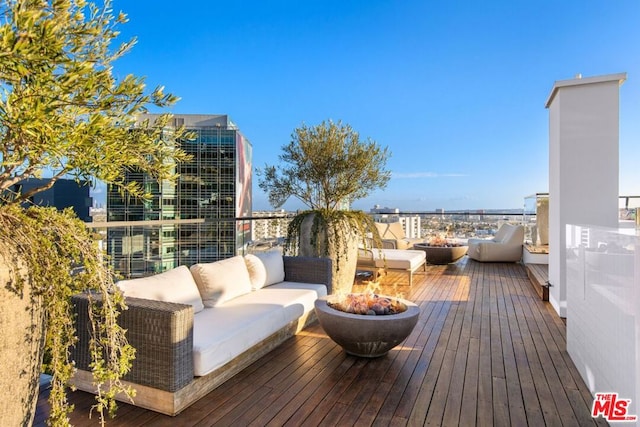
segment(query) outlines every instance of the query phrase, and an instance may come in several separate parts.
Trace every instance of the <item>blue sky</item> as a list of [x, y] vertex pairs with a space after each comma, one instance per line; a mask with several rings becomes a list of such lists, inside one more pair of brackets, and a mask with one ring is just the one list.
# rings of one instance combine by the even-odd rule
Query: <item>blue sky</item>
[[[145, 76], [149, 88], [162, 85], [182, 99], [170, 111], [177, 114], [229, 114], [252, 144], [254, 168], [277, 163], [281, 147], [289, 142], [292, 131], [301, 124], [314, 125], [326, 119], [346, 121], [365, 138], [370, 137], [393, 153], [386, 167], [393, 173], [388, 187], [354, 203], [354, 208], [367, 210], [376, 204], [408, 210], [521, 208], [526, 195], [548, 191], [548, 111], [543, 106], [556, 80], [624, 72], [629, 75], [620, 92], [620, 194], [640, 194], [640, 0], [434, 1], [344, 1], [189, 1], [139, 0], [127, 2], [115, 0], [113, 7], [128, 14], [130, 22], [120, 27], [123, 38], [138, 37], [133, 51], [116, 63], [115, 73]], [[258, 188], [254, 173], [254, 210], [271, 209], [265, 196]], [[283, 208], [294, 209], [303, 206], [291, 199]]]

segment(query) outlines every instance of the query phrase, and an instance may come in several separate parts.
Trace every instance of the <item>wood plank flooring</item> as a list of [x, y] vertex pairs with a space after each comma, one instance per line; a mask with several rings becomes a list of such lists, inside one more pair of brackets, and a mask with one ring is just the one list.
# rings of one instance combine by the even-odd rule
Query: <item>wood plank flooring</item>
[[[370, 360], [348, 356], [324, 334], [317, 323], [286, 342], [174, 418], [165, 416], [121, 403], [116, 418], [108, 421], [108, 426], [243, 426], [304, 426], [329, 425], [386, 426], [390, 425], [471, 426], [475, 425], [516, 426], [568, 426], [607, 425], [602, 419], [592, 420], [590, 413], [592, 398], [565, 350], [565, 325], [549, 305], [536, 295], [521, 264], [479, 263], [465, 257], [456, 264], [445, 266], [429, 265], [426, 272], [416, 271], [413, 288], [408, 288], [406, 274], [390, 274], [382, 277], [383, 293], [401, 293], [421, 307], [419, 323], [407, 340], [384, 357]], [[77, 407], [70, 420], [76, 426], [95, 425], [99, 420], [87, 417], [93, 396], [83, 392], [72, 392], [68, 398]], [[47, 410], [43, 391], [35, 425], [43, 425]]]

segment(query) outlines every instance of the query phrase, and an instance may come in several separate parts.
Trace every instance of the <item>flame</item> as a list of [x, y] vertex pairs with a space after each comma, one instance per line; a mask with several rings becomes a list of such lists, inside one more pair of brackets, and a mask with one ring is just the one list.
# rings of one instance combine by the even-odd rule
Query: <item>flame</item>
[[328, 303], [332, 308], [348, 313], [367, 315], [381, 315], [401, 313], [406, 310], [406, 306], [396, 298], [378, 295], [375, 291], [380, 289], [380, 284], [376, 282], [369, 282], [365, 291], [361, 293], [351, 293], [344, 295], [337, 295], [333, 300]]

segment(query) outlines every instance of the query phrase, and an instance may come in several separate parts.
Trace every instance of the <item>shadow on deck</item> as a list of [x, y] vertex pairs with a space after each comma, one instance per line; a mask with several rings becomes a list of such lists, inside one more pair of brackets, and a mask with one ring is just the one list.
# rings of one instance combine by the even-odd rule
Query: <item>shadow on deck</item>
[[[390, 274], [382, 277], [382, 293], [400, 293], [420, 306], [421, 314], [418, 324], [407, 340], [384, 357], [376, 359], [362, 359], [347, 355], [326, 336], [318, 324], [313, 325], [259, 360], [174, 418], [120, 403], [116, 418], [107, 422], [109, 426], [278, 425], [465, 425], [607, 425], [602, 419], [595, 420], [590, 417], [592, 398], [565, 349], [565, 325], [548, 304], [540, 300], [530, 283], [524, 267], [520, 264], [478, 263], [465, 257], [455, 265], [431, 266], [415, 273], [413, 289], [407, 286], [406, 274]], [[88, 419], [89, 408], [94, 403], [92, 395], [74, 391], [68, 396], [76, 408], [70, 419], [75, 426], [96, 424], [97, 418]], [[39, 405], [36, 425], [42, 425], [47, 408], [43, 400]]]

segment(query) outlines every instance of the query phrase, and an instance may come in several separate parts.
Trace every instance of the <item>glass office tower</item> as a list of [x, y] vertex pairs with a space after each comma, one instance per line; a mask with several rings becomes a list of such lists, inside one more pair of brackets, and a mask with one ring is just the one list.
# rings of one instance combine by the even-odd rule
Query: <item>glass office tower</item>
[[[132, 171], [127, 174], [127, 179], [139, 181], [151, 196], [149, 200], [143, 201], [123, 197], [115, 190], [109, 189], [107, 201], [107, 221], [124, 221], [108, 229], [107, 250], [117, 271], [125, 277], [135, 277], [161, 272], [179, 265], [191, 265], [196, 263], [209, 262], [230, 257], [242, 252], [244, 246], [250, 239], [250, 225], [234, 219], [251, 216], [252, 146], [227, 115], [175, 115], [173, 124], [177, 127], [183, 125], [192, 133], [193, 138], [176, 143], [193, 158], [190, 162], [177, 165], [177, 171], [180, 175], [176, 183], [163, 182], [159, 184], [143, 174]], [[154, 120], [157, 115], [142, 115], [138, 120]]]

